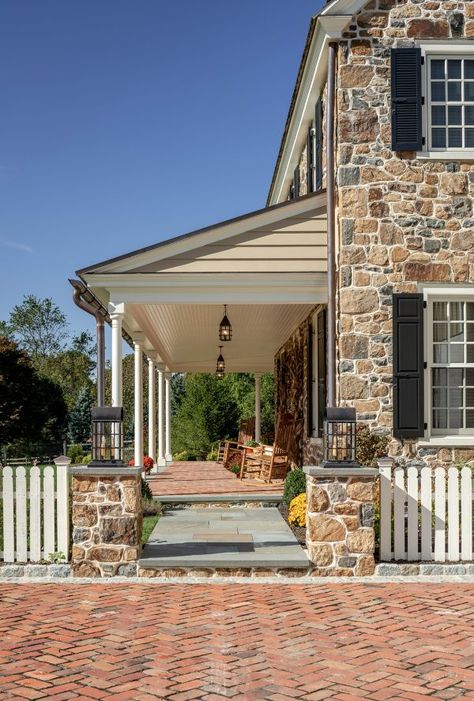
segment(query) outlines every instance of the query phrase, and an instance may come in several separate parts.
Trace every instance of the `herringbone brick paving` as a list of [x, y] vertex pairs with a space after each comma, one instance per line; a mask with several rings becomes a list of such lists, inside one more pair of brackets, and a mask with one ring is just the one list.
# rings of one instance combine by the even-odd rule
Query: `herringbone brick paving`
[[348, 584], [226, 584], [0, 584], [0, 699], [23, 699], [145, 701], [168, 698], [177, 701], [232, 699], [287, 701], [292, 699], [348, 701], [398, 699], [474, 699], [474, 587], [468, 584], [382, 583]]

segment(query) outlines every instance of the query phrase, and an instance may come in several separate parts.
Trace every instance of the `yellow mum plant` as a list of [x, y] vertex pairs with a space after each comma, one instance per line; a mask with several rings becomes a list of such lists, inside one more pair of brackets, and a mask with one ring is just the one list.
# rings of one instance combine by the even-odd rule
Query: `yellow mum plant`
[[306, 510], [307, 506], [306, 497], [306, 493], [302, 493], [297, 496], [291, 500], [289, 508], [288, 519], [290, 524], [301, 527], [306, 525]]

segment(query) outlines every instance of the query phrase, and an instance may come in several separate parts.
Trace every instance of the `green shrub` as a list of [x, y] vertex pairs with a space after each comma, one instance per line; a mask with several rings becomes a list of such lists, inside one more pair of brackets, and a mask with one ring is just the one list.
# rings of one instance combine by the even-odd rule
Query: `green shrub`
[[259, 445], [259, 443], [254, 440], [247, 440], [244, 445], [248, 447], [258, 447]]
[[213, 461], [213, 462], [217, 461], [218, 455], [218, 451], [217, 449], [213, 449], [207, 454], [206, 459], [208, 461]]
[[239, 475], [241, 471], [241, 466], [236, 464], [232, 464], [228, 469], [233, 473], [237, 475]]
[[73, 464], [79, 464], [83, 462], [84, 458], [84, 454], [83, 450], [82, 445], [78, 444], [73, 444], [69, 446], [67, 451], [67, 455], [71, 460]]
[[142, 499], [149, 500], [153, 499], [153, 495], [149, 484], [142, 476], [141, 481], [141, 491]]
[[186, 450], [177, 453], [173, 455], [173, 461], [194, 461], [197, 459], [195, 455]]
[[163, 507], [161, 503], [157, 500], [152, 498], [152, 499], [142, 499], [143, 517], [150, 516], [161, 516], [163, 512]]
[[377, 458], [386, 456], [390, 439], [388, 435], [370, 431], [367, 427], [359, 426], [357, 432], [356, 460], [364, 467], [377, 467]]
[[306, 476], [304, 472], [300, 467], [289, 472], [285, 480], [283, 497], [283, 501], [289, 506], [291, 501], [300, 494], [306, 492]]
[[83, 456], [82, 463], [87, 466], [92, 459], [92, 455], [89, 453]]

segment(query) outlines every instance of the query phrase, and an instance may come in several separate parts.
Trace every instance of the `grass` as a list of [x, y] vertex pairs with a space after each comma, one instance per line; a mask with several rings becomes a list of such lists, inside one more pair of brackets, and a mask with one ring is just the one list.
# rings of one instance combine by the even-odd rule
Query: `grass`
[[154, 528], [160, 517], [159, 513], [154, 515], [145, 516], [143, 520], [143, 524], [142, 539], [141, 541], [143, 545], [146, 544]]

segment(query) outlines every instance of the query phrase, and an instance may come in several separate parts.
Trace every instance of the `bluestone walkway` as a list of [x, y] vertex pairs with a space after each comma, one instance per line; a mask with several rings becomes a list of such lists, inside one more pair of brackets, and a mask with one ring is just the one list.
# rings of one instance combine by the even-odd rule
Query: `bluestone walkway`
[[200, 700], [269, 701], [357, 701], [474, 699], [474, 586], [467, 584], [400, 583], [300, 584], [263, 584], [259, 582], [240, 584], [103, 584], [4, 584], [0, 585], [0, 698], [4, 701], [31, 699], [55, 701], [105, 699], [112, 701]]
[[173, 462], [157, 475], [149, 475], [148, 480], [154, 496], [159, 496], [218, 495], [240, 495], [244, 496], [261, 494], [276, 495], [281, 495], [283, 490], [283, 481], [268, 484], [252, 479], [241, 480], [231, 472], [216, 462], [205, 461], [201, 462], [193, 461]]
[[237, 568], [259, 567], [304, 568], [308, 567], [308, 558], [277, 509], [273, 507], [259, 508], [199, 508], [168, 510], [158, 521], [142, 554], [140, 566], [147, 567], [186, 568], [190, 567]]

